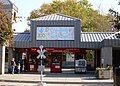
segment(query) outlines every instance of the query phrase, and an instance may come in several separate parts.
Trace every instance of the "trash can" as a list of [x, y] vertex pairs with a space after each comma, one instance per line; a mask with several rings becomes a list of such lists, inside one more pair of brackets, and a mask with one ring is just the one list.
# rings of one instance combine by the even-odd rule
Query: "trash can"
[[116, 67], [114, 73], [114, 86], [120, 86], [120, 68], [118, 67]]

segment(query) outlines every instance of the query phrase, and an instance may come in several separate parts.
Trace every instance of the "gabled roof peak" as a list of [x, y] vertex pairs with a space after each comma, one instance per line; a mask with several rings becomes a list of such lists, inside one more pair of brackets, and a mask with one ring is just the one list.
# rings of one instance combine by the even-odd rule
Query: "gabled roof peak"
[[0, 2], [3, 4], [3, 8], [6, 9], [16, 9], [14, 10], [18, 11], [18, 9], [14, 4], [14, 2], [13, 4], [11, 0], [0, 0]]
[[12, 5], [12, 2], [9, 0], [0, 0], [1, 3], [2, 1], [3, 5]]
[[57, 13], [53, 14], [52, 14], [45, 16], [34, 19], [31, 20], [80, 20], [80, 19], [68, 16], [63, 14]]

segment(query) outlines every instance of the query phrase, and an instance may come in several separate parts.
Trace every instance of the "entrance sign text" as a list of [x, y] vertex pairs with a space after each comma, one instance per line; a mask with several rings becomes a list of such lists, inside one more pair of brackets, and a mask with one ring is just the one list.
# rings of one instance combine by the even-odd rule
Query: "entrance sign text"
[[36, 36], [36, 40], [74, 40], [74, 27], [37, 27]]

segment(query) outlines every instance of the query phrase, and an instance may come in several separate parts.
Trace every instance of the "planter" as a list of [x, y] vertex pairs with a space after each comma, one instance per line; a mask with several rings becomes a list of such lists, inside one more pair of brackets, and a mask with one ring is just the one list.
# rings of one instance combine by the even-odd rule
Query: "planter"
[[108, 68], [96, 68], [96, 78], [103, 79], [112, 79], [113, 78], [113, 74], [112, 69]]

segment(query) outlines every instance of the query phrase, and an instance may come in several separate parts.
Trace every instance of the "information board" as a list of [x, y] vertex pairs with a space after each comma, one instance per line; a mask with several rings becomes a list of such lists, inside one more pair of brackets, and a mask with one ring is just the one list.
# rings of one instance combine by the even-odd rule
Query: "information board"
[[74, 40], [74, 27], [37, 27], [36, 34], [36, 40]]

